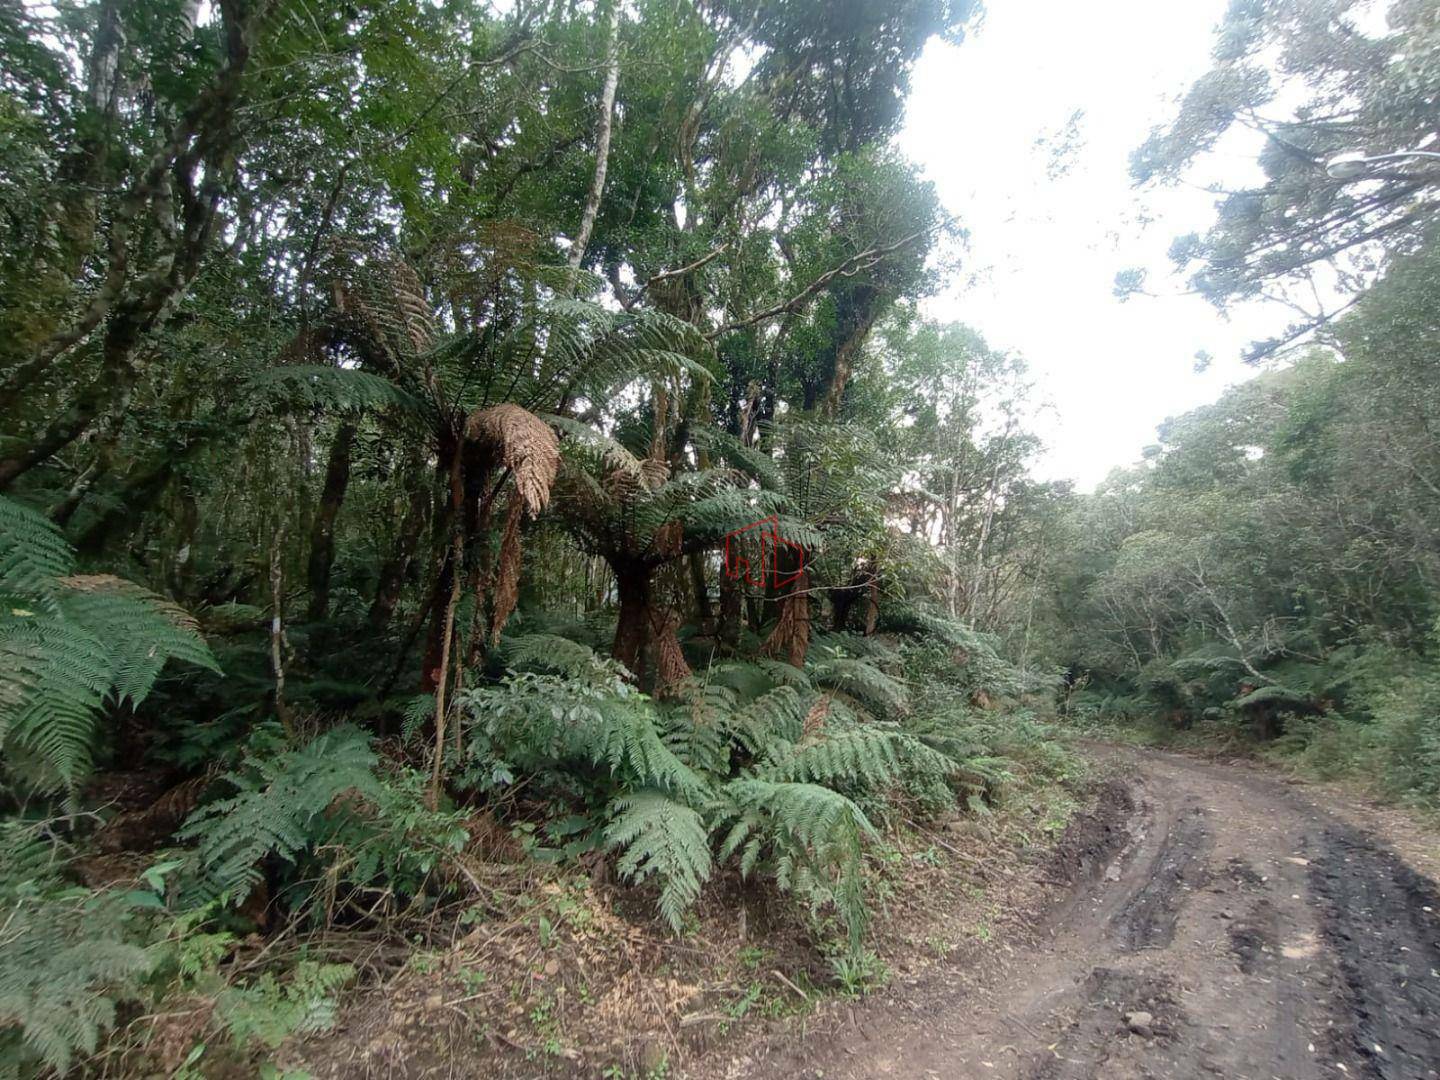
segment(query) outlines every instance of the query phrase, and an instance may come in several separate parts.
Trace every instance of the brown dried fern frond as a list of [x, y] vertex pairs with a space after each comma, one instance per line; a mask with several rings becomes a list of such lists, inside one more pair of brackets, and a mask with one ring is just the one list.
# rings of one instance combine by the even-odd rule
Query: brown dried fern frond
[[465, 437], [513, 472], [517, 493], [533, 517], [548, 504], [559, 466], [560, 452], [558, 439], [552, 427], [527, 410], [512, 403], [503, 403], [478, 410], [468, 417], [465, 427]]
[[802, 738], [817, 737], [824, 732], [825, 720], [829, 713], [832, 699], [831, 695], [827, 693], [820, 696], [807, 712], [802, 722]]
[[670, 467], [667, 462], [653, 458], [646, 458], [640, 461], [640, 471], [643, 482], [648, 490], [653, 491], [657, 490], [669, 480], [671, 473]]
[[110, 820], [95, 833], [94, 844], [99, 851], [111, 853], [120, 851], [151, 848], [173, 833], [199, 803], [206, 790], [214, 780], [207, 774], [178, 783], [143, 807], [123, 812]]
[[677, 520], [672, 520], [665, 523], [656, 531], [651, 545], [655, 553], [668, 558], [677, 556], [683, 551], [684, 533], [683, 523]]
[[498, 642], [504, 626], [515, 607], [518, 600], [522, 555], [522, 546], [520, 540], [520, 526], [525, 506], [524, 500], [517, 495], [510, 498], [492, 587], [493, 609], [490, 633], [492, 643]]
[[811, 616], [808, 592], [808, 575], [802, 572], [788, 593], [780, 599], [780, 614], [775, 626], [762, 647], [763, 655], [783, 660], [798, 668], [803, 668], [809, 645]]
[[326, 272], [336, 313], [369, 342], [370, 347], [393, 358], [413, 356], [429, 348], [435, 337], [434, 317], [420, 278], [412, 266], [400, 256], [387, 252], [375, 252], [350, 244], [336, 243], [328, 254]]
[[429, 304], [425, 298], [423, 284], [414, 269], [405, 260], [397, 259], [391, 262], [388, 268], [392, 295], [401, 324], [408, 338], [412, 350], [416, 353], [422, 352], [430, 346], [434, 337], [434, 326]]

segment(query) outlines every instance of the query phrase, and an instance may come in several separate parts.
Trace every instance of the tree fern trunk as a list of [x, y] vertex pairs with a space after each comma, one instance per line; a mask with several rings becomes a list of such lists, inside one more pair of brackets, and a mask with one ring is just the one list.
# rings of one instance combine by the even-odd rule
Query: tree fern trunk
[[704, 557], [699, 551], [688, 556], [688, 568], [695, 599], [697, 620], [708, 625], [713, 618], [713, 611], [710, 599], [704, 564]]
[[723, 573], [720, 580], [720, 608], [717, 635], [721, 642], [732, 647], [738, 645], [739, 640], [743, 601], [740, 582]]
[[645, 648], [649, 637], [652, 596], [650, 567], [643, 562], [618, 561], [611, 564], [615, 574], [619, 608], [612, 650], [612, 657], [627, 667], [638, 681], [643, 681]]

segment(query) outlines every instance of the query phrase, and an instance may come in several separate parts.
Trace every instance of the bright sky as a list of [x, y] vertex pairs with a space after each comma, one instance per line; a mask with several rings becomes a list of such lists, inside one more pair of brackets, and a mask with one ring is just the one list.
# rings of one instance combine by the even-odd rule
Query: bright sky
[[[1128, 156], [1154, 125], [1172, 117], [1178, 96], [1209, 66], [1213, 34], [1228, 0], [1110, 0], [1102, 4], [1077, 4], [1064, 0], [993, 0], [980, 31], [958, 48], [933, 41], [917, 68], [902, 147], [936, 183], [942, 200], [972, 233], [965, 269], [950, 291], [928, 302], [928, 315], [975, 326], [995, 346], [1019, 351], [1030, 365], [1044, 408], [1034, 424], [1049, 445], [1036, 470], [1046, 478], [1072, 477], [1087, 491], [1114, 467], [1135, 461], [1163, 419], [1215, 399], [1223, 388], [1256, 373], [1238, 358], [1245, 344], [1278, 333], [1289, 313], [1264, 304], [1234, 311], [1228, 320], [1203, 298], [1187, 295], [1165, 252], [1174, 236], [1203, 229], [1212, 220], [1215, 196], [1195, 187], [1138, 192], [1129, 184]], [[1239, 186], [1257, 179], [1256, 146], [1244, 137], [1226, 141], [1204, 164], [1199, 180]], [[1076, 110], [1081, 110], [1077, 147], [1063, 176], [1050, 178], [1051, 146]], [[1115, 272], [1135, 265], [1149, 268], [1148, 289], [1166, 295], [1118, 301], [1112, 293]], [[1199, 349], [1214, 357], [1205, 375], [1193, 371]]]

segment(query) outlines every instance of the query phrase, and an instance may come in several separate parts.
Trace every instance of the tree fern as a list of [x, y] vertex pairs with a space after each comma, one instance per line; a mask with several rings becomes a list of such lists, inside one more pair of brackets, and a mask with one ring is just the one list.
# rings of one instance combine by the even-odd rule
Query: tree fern
[[679, 930], [684, 911], [698, 898], [702, 885], [711, 875], [711, 857], [705, 824], [696, 811], [653, 789], [643, 789], [616, 799], [610, 806], [611, 820], [605, 829], [604, 837], [608, 847], [624, 849], [616, 868], [625, 879], [639, 883], [655, 877], [660, 883], [659, 911], [672, 929]]

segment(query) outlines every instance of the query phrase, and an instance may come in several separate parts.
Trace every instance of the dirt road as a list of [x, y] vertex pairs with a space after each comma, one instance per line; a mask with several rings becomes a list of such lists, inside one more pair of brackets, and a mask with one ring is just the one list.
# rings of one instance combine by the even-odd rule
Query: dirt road
[[851, 1010], [790, 1048], [776, 1048], [731, 1066], [732, 1077], [917, 1078], [1256, 1078], [1366, 1077], [1396, 1080], [1440, 1077], [1440, 891], [1373, 840], [1264, 774], [1151, 751], [1103, 750], [1119, 767], [1096, 813], [1077, 823], [1065, 852], [1082, 886], [1038, 927], [1034, 940], [985, 973], [944, 965], [918, 983]]

